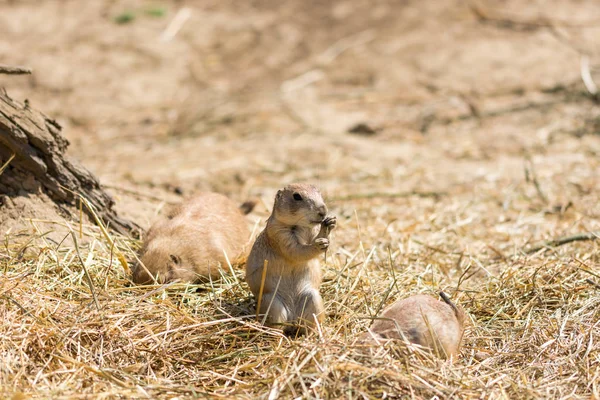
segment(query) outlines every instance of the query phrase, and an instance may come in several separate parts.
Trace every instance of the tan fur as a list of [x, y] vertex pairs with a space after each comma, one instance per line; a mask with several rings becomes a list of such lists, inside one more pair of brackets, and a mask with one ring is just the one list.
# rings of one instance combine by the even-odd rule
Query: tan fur
[[[442, 358], [456, 357], [459, 352], [464, 331], [465, 315], [463, 310], [452, 303], [445, 294], [440, 293], [445, 302], [439, 301], [430, 295], [416, 295], [397, 301], [383, 311], [379, 319], [375, 320], [370, 330], [376, 337], [391, 339], [404, 339], [428, 348]], [[369, 333], [362, 338], [372, 337]]]
[[[246, 279], [254, 295], [258, 298], [260, 290], [264, 263], [268, 261], [259, 313], [267, 314], [267, 324], [274, 325], [290, 323], [300, 325], [302, 332], [306, 326], [311, 327], [315, 324], [314, 315], [320, 322], [324, 318], [324, 309], [319, 289], [322, 279], [319, 258], [329, 246], [329, 233], [336, 225], [336, 217], [327, 215], [327, 208], [318, 189], [312, 185], [300, 184], [292, 184], [279, 191], [276, 196], [272, 214], [267, 221], [267, 225], [258, 237], [248, 258], [246, 269]], [[286, 328], [287, 332], [294, 332], [296, 328]], [[294, 194], [301, 196], [301, 200], [294, 199]]]
[[219, 278], [222, 271], [229, 272], [223, 251], [232, 263], [243, 254], [250, 236], [248, 226], [240, 208], [225, 196], [215, 193], [203, 193], [184, 202], [169, 212], [166, 216], [154, 223], [147, 233], [141, 253], [140, 259], [143, 265], [137, 264], [133, 272], [133, 282], [140, 284], [149, 284], [154, 282], [153, 276], [159, 284], [179, 279], [184, 282], [196, 282]]

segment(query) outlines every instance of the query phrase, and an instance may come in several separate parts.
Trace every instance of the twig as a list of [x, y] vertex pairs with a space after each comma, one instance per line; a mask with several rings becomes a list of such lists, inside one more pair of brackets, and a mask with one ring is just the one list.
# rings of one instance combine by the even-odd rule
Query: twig
[[38, 317], [24, 307], [22, 305], [9, 295], [2, 294], [2, 297], [16, 305], [24, 314], [25, 315], [30, 316], [36, 320], [40, 323], [44, 322]]
[[30, 74], [32, 73], [32, 69], [27, 67], [17, 66], [9, 66], [1, 64], [0, 65], [0, 74], [17, 75], [21, 75]]
[[110, 381], [122, 387], [128, 387], [127, 383], [117, 378], [111, 373], [95, 367], [85, 364], [67, 356], [63, 356], [53, 353], [51, 355], [56, 358], [62, 361], [72, 363], [84, 369], [89, 372], [93, 373]]
[[500, 258], [505, 262], [507, 262], [507, 258], [502, 252], [491, 245], [487, 244], [486, 243], [486, 247], [487, 247], [491, 250]]
[[469, 7], [472, 13], [482, 22], [491, 22], [502, 26], [515, 28], [520, 27], [529, 29], [550, 28], [557, 26], [573, 28], [580, 28], [593, 27], [597, 26], [598, 21], [587, 21], [579, 23], [573, 23], [569, 21], [553, 19], [550, 19], [546, 17], [540, 17], [536, 19], [520, 19], [517, 15], [504, 12], [500, 15], [493, 15], [494, 13], [478, 4], [474, 1], [469, 1]]
[[294, 78], [285, 81], [280, 85], [280, 89], [282, 93], [289, 93], [305, 87], [311, 84], [319, 81], [325, 78], [325, 74], [322, 70], [318, 69], [313, 69], [302, 74]]
[[411, 237], [410, 238], [409, 240], [420, 245], [425, 247], [435, 252], [441, 253], [444, 254], [458, 254], [462, 256], [462, 253], [459, 253], [449, 252], [434, 246], [429, 245], [423, 242], [418, 240]]
[[330, 64], [340, 55], [344, 52], [352, 48], [368, 43], [376, 38], [375, 31], [369, 29], [353, 35], [340, 39], [318, 56], [317, 60], [317, 64], [326, 66]]
[[[596, 278], [600, 279], [600, 275], [591, 271], [589, 266], [586, 263], [579, 259], [575, 257], [572, 258], [580, 264], [580, 266], [579, 270], [591, 275]], [[581, 268], [581, 267], [585, 267], [586, 268]]]
[[580, 59], [580, 71], [582, 80], [587, 90], [592, 96], [595, 99], [597, 99], [598, 93], [598, 89], [591, 75], [589, 61], [589, 57], [586, 55], [582, 55]]
[[[261, 323], [262, 323], [264, 326], [268, 318], [271, 307], [276, 298], [281, 280], [282, 279], [282, 275], [280, 275], [277, 284], [273, 293], [271, 296], [271, 300], [264, 315]], [[262, 284], [265, 282], [261, 282], [261, 287], [265, 285]], [[265, 260], [265, 265], [267, 264], [267, 260]]]
[[455, 292], [458, 292], [460, 287], [463, 282], [471, 278], [477, 271], [473, 272], [472, 274], [465, 278], [466, 275], [470, 270], [473, 265], [470, 261], [467, 267], [460, 276], [456, 287]]
[[484, 22], [490, 22], [508, 27], [515, 27], [519, 26], [525, 28], [532, 29], [544, 27], [550, 26], [547, 21], [542, 22], [538, 21], [534, 21], [518, 20], [512, 18], [501, 16], [500, 17], [492, 15], [485, 9], [479, 5], [474, 2], [469, 1], [469, 8], [479, 21]]
[[266, 273], [268, 264], [268, 260], [264, 260], [263, 270], [262, 272], [261, 283], [259, 291], [259, 295], [257, 301], [256, 317], [257, 321], [260, 313], [260, 309], [262, 301], [264, 286], [265, 281], [266, 277]]
[[[225, 250], [226, 249], [223, 249], [223, 253], [229, 270], [235, 282], [240, 289], [243, 290], [243, 289], [237, 276], [234, 270], [230, 260]], [[225, 275], [224, 271], [221, 271], [222, 278], [226, 276]]]
[[542, 190], [536, 175], [533, 163], [531, 159], [527, 156], [525, 167], [524, 165], [525, 171], [525, 177], [527, 182], [532, 181], [538, 195], [542, 201], [546, 204], [550, 203], [549, 202], [548, 198]]
[[598, 289], [600, 289], [600, 284], [599, 284], [588, 278], [585, 281], [593, 286]]
[[181, 283], [178, 278], [176, 280], [163, 284], [160, 286], [148, 292], [143, 295], [138, 299], [137, 303], [139, 303], [143, 300], [157, 293], [167, 289], [170, 287], [180, 283]]
[[109, 234], [107, 229], [104, 225], [102, 221], [97, 214], [93, 206], [89, 201], [89, 200], [82, 195], [71, 191], [67, 188], [60, 186], [63, 188], [71, 192], [77, 196], [82, 200], [86, 207], [92, 215], [101, 232], [109, 244], [114, 247], [114, 251], [122, 266], [124, 270], [127, 274], [130, 274], [130, 269], [127, 262], [125, 258], [119, 249], [115, 246], [115, 242]]
[[448, 194], [445, 192], [440, 192], [426, 191], [422, 192], [418, 191], [408, 191], [406, 192], [382, 192], [362, 193], [358, 193], [349, 195], [330, 198], [331, 201], [347, 201], [361, 199], [384, 198], [402, 198], [415, 196], [416, 197], [421, 197], [425, 198], [430, 197], [437, 199]]
[[0, 167], [0, 175], [2, 175], [2, 174], [6, 168], [7, 168], [11, 161], [15, 158], [16, 154], [17, 153], [13, 153], [9, 159]]
[[373, 315], [377, 316], [380, 312], [387, 301], [395, 285], [397, 289], [397, 279], [395, 274], [394, 269], [391, 252], [391, 250], [388, 246], [388, 256], [390, 268], [392, 275], [392, 282], [390, 286], [386, 291], [383, 296], [381, 301], [378, 306], [375, 313]]
[[71, 230], [71, 234], [73, 239], [77, 255], [81, 264], [83, 268], [86, 279], [90, 288], [93, 299], [96, 307], [99, 312], [100, 309], [99, 302], [98, 302], [93, 283], [91, 277], [88, 272], [84, 262], [81, 256], [75, 232]]
[[561, 237], [551, 240], [539, 243], [531, 247], [524, 250], [526, 254], [534, 253], [542, 249], [545, 249], [553, 247], [557, 247], [571, 242], [580, 241], [584, 241], [595, 240], [600, 237], [600, 231], [596, 232], [580, 233], [568, 236]]
[[167, 42], [174, 38], [185, 23], [190, 17], [192, 12], [190, 8], [186, 7], [180, 9], [173, 19], [171, 21], [160, 37], [161, 42]]

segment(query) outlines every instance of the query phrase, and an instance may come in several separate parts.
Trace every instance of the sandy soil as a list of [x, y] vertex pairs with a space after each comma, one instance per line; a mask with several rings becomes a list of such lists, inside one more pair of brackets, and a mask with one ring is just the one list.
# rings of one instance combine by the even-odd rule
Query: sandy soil
[[[216, 190], [240, 201], [257, 195], [265, 202], [252, 216], [260, 221], [267, 215], [276, 189], [291, 181], [309, 181], [321, 186], [341, 224], [336, 234], [337, 253], [356, 248], [358, 240], [367, 247], [406, 249], [409, 235], [426, 244], [448, 282], [456, 282], [460, 273], [443, 252], [468, 252], [484, 256], [513, 251], [532, 242], [574, 232], [600, 230], [600, 205], [597, 191], [600, 169], [600, 109], [588, 93], [580, 78], [580, 54], [589, 55], [593, 75], [600, 83], [600, 4], [596, 1], [483, 1], [470, 3], [463, 1], [246, 1], [131, 1], [123, 0], [67, 1], [0, 0], [0, 62], [33, 67], [34, 75], [25, 77], [0, 76], [0, 83], [16, 100], [28, 99], [31, 105], [58, 119], [71, 143], [70, 154], [93, 171], [116, 198], [118, 212], [147, 227], [166, 203], [201, 190]], [[192, 14], [171, 41], [160, 38], [182, 7]], [[402, 251], [396, 262], [429, 268]], [[128, 23], [114, 22], [127, 11], [135, 17]], [[387, 252], [377, 252], [374, 259], [384, 264]]]
[[[578, 47], [584, 46], [593, 55], [600, 8], [593, 2], [535, 2], [526, 7], [515, 1], [504, 1], [499, 11], [482, 2], [489, 16], [530, 22], [479, 21], [465, 2], [379, 2], [358, 1], [336, 2], [326, 6], [318, 2], [248, 2], [241, 6], [230, 2], [165, 2], [165, 16], [148, 15], [155, 3], [138, 1], [92, 1], [83, 6], [75, 1], [11, 1], [2, 14], [0, 54], [5, 63], [30, 65], [36, 72], [30, 77], [1, 77], [9, 93], [59, 119], [72, 145], [70, 151], [110, 187], [132, 189], [170, 199], [172, 187], [181, 187], [186, 194], [205, 189], [218, 190], [239, 198], [259, 194], [268, 199], [276, 188], [293, 179], [316, 181], [331, 196], [378, 191], [434, 191], [469, 197], [487, 187], [494, 191], [523, 180], [523, 160], [529, 156], [552, 201], [564, 201], [597, 172], [597, 108], [586, 96], [579, 75]], [[122, 212], [147, 225], [156, 204], [113, 188]], [[173, 39], [165, 43], [159, 37], [182, 6], [190, 7], [191, 17]], [[378, 131], [374, 136], [352, 135], [348, 129], [361, 122]], [[569, 20], [549, 29], [543, 21], [560, 14]], [[128, 24], [115, 24], [114, 19], [126, 11], [136, 17]], [[567, 193], [562, 189], [566, 179], [572, 183]]]

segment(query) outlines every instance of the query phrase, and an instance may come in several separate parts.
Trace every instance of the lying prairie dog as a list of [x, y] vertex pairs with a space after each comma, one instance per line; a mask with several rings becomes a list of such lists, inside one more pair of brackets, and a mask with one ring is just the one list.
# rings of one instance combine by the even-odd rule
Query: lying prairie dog
[[267, 222], [265, 229], [261, 232], [253, 246], [246, 264], [246, 280], [258, 302], [259, 312], [267, 315], [267, 325], [289, 325], [283, 330], [287, 333], [304, 333], [307, 327], [314, 327], [316, 319], [322, 322], [324, 315], [324, 309], [319, 290], [322, 279], [319, 258], [329, 247], [329, 232], [336, 227], [336, 216], [328, 216], [328, 210], [319, 190], [315, 186], [306, 184], [292, 184], [278, 191], [275, 199], [272, 213]]
[[439, 292], [442, 302], [429, 295], [416, 295], [397, 301], [385, 309], [379, 318], [375, 320], [368, 333], [362, 335], [363, 340], [376, 338], [393, 339], [404, 339], [430, 349], [435, 354], [443, 358], [455, 357], [458, 355], [464, 331], [465, 315], [464, 311], [453, 303], [444, 292]]
[[218, 279], [223, 271], [229, 272], [224, 252], [232, 263], [243, 256], [247, 248], [250, 234], [242, 209], [247, 214], [252, 210], [254, 203], [248, 202], [239, 207], [225, 196], [215, 193], [202, 193], [191, 198], [178, 205], [165, 216], [153, 224], [148, 231], [141, 251], [140, 260], [133, 270], [133, 281], [138, 284], [165, 283], [178, 279], [183, 282], [198, 282]]

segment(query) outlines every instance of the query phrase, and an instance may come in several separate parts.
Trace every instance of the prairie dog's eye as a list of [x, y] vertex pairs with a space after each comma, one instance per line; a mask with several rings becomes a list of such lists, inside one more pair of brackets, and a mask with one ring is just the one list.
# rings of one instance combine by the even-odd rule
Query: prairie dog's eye
[[300, 201], [303, 200], [302, 196], [298, 193], [294, 193], [293, 196], [294, 200]]

